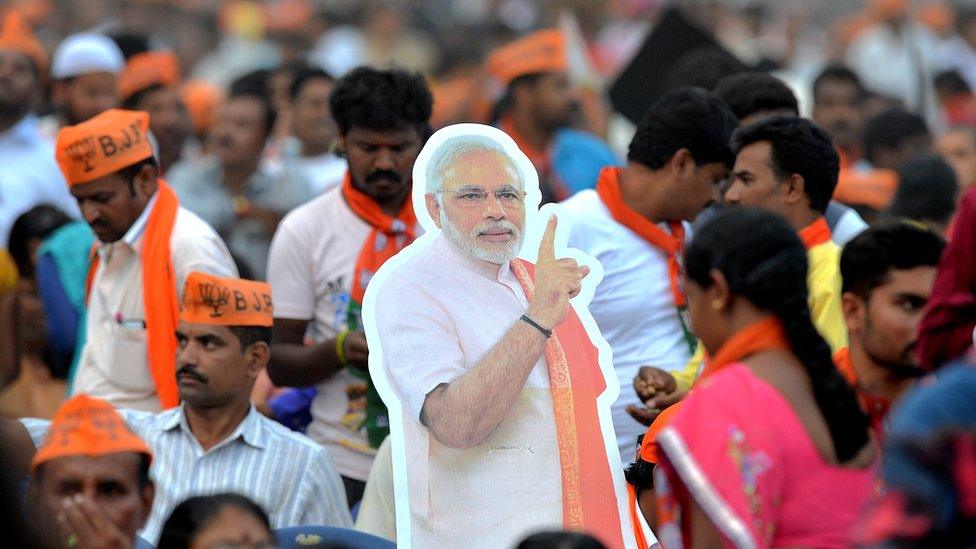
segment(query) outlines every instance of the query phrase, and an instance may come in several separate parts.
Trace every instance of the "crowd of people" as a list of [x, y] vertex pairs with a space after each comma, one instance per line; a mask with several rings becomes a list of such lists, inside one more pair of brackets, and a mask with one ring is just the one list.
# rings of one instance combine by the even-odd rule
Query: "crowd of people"
[[[240, 0], [220, 1], [25, 0], [7, 2], [0, 13], [0, 497], [17, 547], [434, 547], [964, 547], [976, 540], [976, 4], [935, 0], [795, 3], [649, 0], [443, 1]], [[552, 213], [538, 244], [527, 239], [540, 204]]]

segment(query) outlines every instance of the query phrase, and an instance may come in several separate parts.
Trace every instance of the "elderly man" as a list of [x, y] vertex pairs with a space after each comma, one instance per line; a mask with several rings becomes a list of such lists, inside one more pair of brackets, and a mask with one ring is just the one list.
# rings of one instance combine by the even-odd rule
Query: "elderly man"
[[[259, 414], [250, 402], [251, 389], [259, 372], [266, 367], [270, 353], [272, 311], [270, 287], [264, 283], [192, 273], [184, 290], [183, 308], [176, 336], [179, 342], [175, 370], [182, 406], [157, 414], [121, 409], [126, 425], [150, 443], [157, 458], [151, 472], [158, 488], [156, 500], [141, 537], [154, 543], [165, 520], [178, 503], [191, 496], [235, 491], [252, 499], [268, 510], [274, 528], [312, 524], [352, 527], [342, 484], [329, 454], [314, 442]], [[35, 443], [44, 438], [50, 424], [42, 419], [22, 419]]]
[[155, 487], [148, 474], [153, 455], [144, 442], [129, 430], [109, 403], [82, 394], [64, 403], [54, 417], [48, 436], [31, 461], [32, 482], [29, 492], [30, 514], [37, 531], [50, 544], [44, 546], [89, 549], [105, 547], [131, 547], [153, 504]]
[[[426, 211], [442, 234], [429, 237], [419, 250], [382, 269], [389, 276], [368, 289], [365, 323], [381, 347], [371, 371], [384, 373], [402, 407], [411, 535], [414, 546], [506, 547], [533, 531], [553, 528], [590, 531], [612, 547], [622, 545], [621, 521], [607, 456], [611, 434], [602, 434], [595, 399], [607, 388], [595, 350], [568, 300], [581, 291], [581, 282], [590, 270], [571, 259], [556, 259], [554, 246], [555, 218], [549, 220], [535, 266], [516, 258], [525, 232], [527, 161], [523, 156], [524, 173], [501, 144], [507, 136], [484, 126], [484, 134], [432, 137], [432, 154], [426, 166]], [[533, 202], [539, 199], [537, 188], [530, 188]]]

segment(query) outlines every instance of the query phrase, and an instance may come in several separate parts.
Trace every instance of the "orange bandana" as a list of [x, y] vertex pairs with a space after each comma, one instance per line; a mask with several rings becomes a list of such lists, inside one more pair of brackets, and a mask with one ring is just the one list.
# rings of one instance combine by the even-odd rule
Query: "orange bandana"
[[35, 64], [39, 73], [43, 74], [47, 69], [48, 60], [46, 51], [36, 38], [29, 25], [19, 11], [11, 9], [6, 13], [0, 33], [0, 50], [7, 50], [19, 52], [29, 57]]
[[486, 63], [487, 70], [490, 75], [506, 86], [518, 77], [534, 73], [567, 71], [569, 66], [565, 36], [560, 30], [548, 29], [536, 32], [500, 48], [490, 54]]
[[366, 285], [382, 264], [413, 241], [416, 234], [416, 217], [413, 210], [412, 200], [409, 196], [397, 216], [392, 217], [385, 213], [373, 199], [353, 186], [350, 174], [347, 170], [341, 191], [346, 202], [354, 213], [373, 228], [360, 251], [355, 267], [350, 299], [362, 305]]
[[203, 134], [208, 131], [214, 120], [216, 109], [222, 99], [222, 93], [220, 89], [202, 80], [194, 80], [184, 84], [181, 89], [181, 98], [185, 106], [195, 133]]
[[833, 357], [834, 364], [848, 383], [854, 389], [862, 410], [870, 417], [872, 429], [880, 440], [884, 440], [884, 422], [892, 403], [889, 399], [872, 395], [866, 392], [860, 387], [857, 374], [850, 357], [849, 348], [845, 347], [836, 352]]
[[53, 418], [48, 436], [31, 461], [30, 469], [32, 473], [42, 464], [61, 457], [76, 456], [98, 457], [111, 454], [131, 452], [145, 454], [152, 460], [152, 454], [147, 445], [129, 430], [119, 413], [108, 402], [85, 395], [78, 395], [63, 403]]
[[165, 51], [152, 51], [133, 55], [127, 62], [118, 84], [119, 94], [123, 101], [135, 94], [156, 85], [165, 86], [174, 86], [180, 81], [180, 72], [178, 59], [173, 52]]
[[78, 125], [64, 127], [58, 133], [56, 145], [56, 159], [69, 185], [87, 183], [118, 171], [153, 156], [153, 150], [148, 139], [149, 117], [147, 112], [116, 109], [110, 109]]
[[831, 231], [824, 217], [819, 217], [808, 226], [800, 230], [798, 234], [806, 249], [809, 250], [831, 240]]
[[260, 326], [271, 327], [273, 323], [273, 310], [271, 296], [271, 286], [267, 283], [242, 279], [224, 278], [200, 272], [193, 272], [187, 278], [183, 293], [183, 301], [180, 320], [188, 323], [230, 326]]

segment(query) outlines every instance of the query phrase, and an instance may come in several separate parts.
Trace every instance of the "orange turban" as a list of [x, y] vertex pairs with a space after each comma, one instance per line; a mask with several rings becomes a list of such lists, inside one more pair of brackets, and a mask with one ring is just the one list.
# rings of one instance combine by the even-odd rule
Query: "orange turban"
[[48, 436], [31, 461], [30, 468], [33, 473], [38, 466], [53, 459], [69, 456], [98, 457], [111, 454], [131, 452], [145, 454], [152, 460], [152, 453], [146, 444], [129, 430], [119, 413], [108, 402], [85, 395], [78, 395], [63, 403], [53, 418]]
[[183, 85], [181, 92], [183, 102], [186, 107], [194, 129], [197, 134], [205, 134], [213, 122], [215, 110], [222, 99], [222, 92], [214, 86], [201, 80], [194, 80]]
[[119, 81], [119, 94], [123, 101], [141, 91], [156, 85], [169, 86], [177, 84], [180, 79], [179, 61], [174, 53], [169, 51], [152, 51], [133, 55], [127, 62]]
[[551, 29], [539, 31], [500, 48], [490, 54], [487, 60], [487, 69], [490, 75], [506, 86], [518, 77], [534, 73], [567, 71], [569, 67], [565, 35], [559, 30]]
[[47, 70], [48, 59], [46, 51], [34, 35], [32, 30], [19, 11], [13, 10], [7, 10], [0, 32], [0, 50], [12, 50], [28, 56], [36, 65], [38, 72], [42, 73]]
[[153, 156], [153, 150], [148, 138], [149, 124], [149, 116], [147, 112], [116, 109], [110, 109], [78, 125], [64, 127], [58, 132], [55, 150], [58, 163], [69, 185], [86, 183], [113, 173]]
[[180, 320], [188, 323], [230, 326], [258, 326], [271, 327], [273, 323], [273, 310], [271, 298], [271, 288], [268, 283], [239, 279], [220, 277], [200, 272], [193, 272], [187, 278], [183, 293], [183, 301]]

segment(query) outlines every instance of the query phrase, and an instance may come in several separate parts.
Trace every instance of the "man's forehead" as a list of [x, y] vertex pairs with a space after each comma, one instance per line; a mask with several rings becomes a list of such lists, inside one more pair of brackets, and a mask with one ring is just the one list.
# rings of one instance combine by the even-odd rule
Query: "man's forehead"
[[7, 49], [0, 49], [0, 60], [7, 62], [17, 62], [22, 63], [28, 66], [32, 66], [34, 61], [26, 54], [18, 51]]
[[57, 457], [41, 465], [44, 478], [61, 480], [70, 479], [82, 479], [93, 478], [97, 480], [137, 480], [138, 468], [141, 458], [140, 454], [133, 452], [121, 452], [94, 457], [81, 455]]
[[347, 139], [370, 144], [376, 146], [387, 146], [391, 147], [401, 145], [419, 140], [419, 133], [417, 129], [412, 127], [406, 126], [397, 128], [383, 129], [375, 129], [358, 126], [351, 127], [346, 135]]
[[234, 338], [234, 333], [228, 327], [220, 325], [200, 323], [192, 323], [181, 320], [178, 325], [178, 332], [189, 338], [209, 336], [215, 336], [225, 340]]
[[89, 182], [72, 185], [68, 191], [75, 197], [87, 197], [101, 192], [114, 191], [127, 184], [120, 175], [115, 172]]
[[448, 168], [448, 179], [461, 180], [456, 183], [464, 184], [463, 178], [473, 174], [485, 174], [489, 173], [497, 175], [504, 173], [506, 181], [498, 181], [500, 185], [505, 183], [520, 186], [520, 173], [512, 158], [501, 152], [488, 149], [466, 151], [458, 155]]

